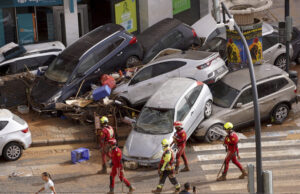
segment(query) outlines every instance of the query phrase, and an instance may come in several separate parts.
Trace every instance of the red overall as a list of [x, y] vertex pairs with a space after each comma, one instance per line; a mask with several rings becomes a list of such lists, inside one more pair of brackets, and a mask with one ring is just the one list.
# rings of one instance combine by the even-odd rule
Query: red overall
[[182, 130], [176, 132], [173, 138], [174, 138], [175, 141], [177, 145], [178, 149], [178, 151], [176, 155], [176, 168], [178, 168], [180, 164], [180, 157], [182, 157], [184, 162], [185, 166], [188, 166], [188, 163], [185, 151], [186, 144], [187, 138], [186, 132], [182, 129]]
[[112, 164], [112, 170], [110, 176], [110, 188], [114, 188], [115, 184], [115, 176], [118, 174], [120, 180], [125, 183], [127, 187], [130, 187], [131, 185], [129, 181], [125, 178], [124, 177], [123, 167], [122, 162], [122, 151], [118, 147], [114, 147], [111, 152]]
[[231, 132], [230, 134], [225, 137], [224, 143], [227, 147], [227, 155], [225, 159], [225, 165], [224, 172], [222, 173], [226, 174], [228, 170], [229, 166], [230, 159], [241, 171], [243, 169], [242, 166], [237, 159], [236, 153], [237, 155], [239, 154], [238, 145], [238, 137], [235, 132]]
[[107, 160], [106, 157], [112, 158], [111, 157], [109, 151], [108, 141], [115, 138], [114, 129], [110, 126], [106, 126], [104, 127], [103, 127], [100, 133], [100, 143], [101, 151], [102, 161], [102, 165], [106, 165]]

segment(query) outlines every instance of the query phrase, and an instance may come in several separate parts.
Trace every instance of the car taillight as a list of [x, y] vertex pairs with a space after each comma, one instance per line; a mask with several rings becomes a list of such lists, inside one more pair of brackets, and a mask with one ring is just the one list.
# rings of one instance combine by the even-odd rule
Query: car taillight
[[195, 30], [193, 29], [192, 28], [193, 37], [197, 37], [197, 34]]
[[29, 131], [29, 129], [27, 128], [21, 131], [24, 133], [28, 133]]
[[213, 61], [214, 60], [220, 57], [218, 56], [212, 59], [208, 62], [200, 65], [196, 67], [198, 68], [197, 69], [201, 70], [210, 66]]
[[134, 36], [133, 36], [129, 43], [130, 44], [135, 44], [137, 42], [137, 38]]
[[297, 88], [295, 88], [294, 91], [295, 94], [297, 94]]

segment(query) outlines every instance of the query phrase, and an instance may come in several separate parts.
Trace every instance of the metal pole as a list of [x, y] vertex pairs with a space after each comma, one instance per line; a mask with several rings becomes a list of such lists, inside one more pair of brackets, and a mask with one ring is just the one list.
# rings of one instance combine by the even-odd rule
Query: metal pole
[[248, 167], [248, 191], [250, 194], [254, 194], [255, 192], [254, 176], [254, 165], [252, 164], [248, 164], [247, 169]]
[[273, 194], [273, 182], [272, 175], [272, 171], [263, 171], [264, 185], [264, 194]]
[[[238, 25], [234, 22], [234, 27], [235, 29], [238, 33], [241, 38], [247, 54], [249, 71], [251, 81], [253, 97], [254, 110], [255, 130], [256, 150], [256, 163], [257, 183], [257, 193], [263, 193], [263, 186], [262, 167], [261, 146], [261, 124], [259, 107], [258, 100], [258, 95], [254, 70], [253, 64], [250, 52], [245, 38], [240, 29]], [[222, 1], [222, 7], [225, 11], [229, 18], [232, 18], [227, 8]]]
[[[290, 56], [289, 50], [290, 52], [290, 42], [287, 38], [286, 45], [286, 72], [289, 72], [289, 67], [290, 59], [289, 54]], [[290, 7], [289, 0], [285, 0], [285, 12], [286, 28], [287, 26], [287, 22], [286, 18], [290, 15]], [[286, 37], [288, 36], [287, 33], [288, 33], [286, 29]]]

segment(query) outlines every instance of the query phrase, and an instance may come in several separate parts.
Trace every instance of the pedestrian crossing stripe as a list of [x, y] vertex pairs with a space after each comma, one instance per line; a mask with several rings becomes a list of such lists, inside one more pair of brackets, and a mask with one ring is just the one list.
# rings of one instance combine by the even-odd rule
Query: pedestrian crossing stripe
[[[262, 148], [267, 147], [284, 146], [293, 146], [300, 145], [300, 140], [288, 140], [284, 141], [265, 141], [261, 143]], [[221, 150], [225, 150], [225, 147], [221, 144], [216, 144], [218, 145], [213, 145], [197, 146], [193, 146], [194, 151], [198, 152], [200, 151], [204, 151]], [[239, 149], [244, 148], [255, 148], [255, 142], [246, 142], [244, 143], [239, 143], [238, 145]]]

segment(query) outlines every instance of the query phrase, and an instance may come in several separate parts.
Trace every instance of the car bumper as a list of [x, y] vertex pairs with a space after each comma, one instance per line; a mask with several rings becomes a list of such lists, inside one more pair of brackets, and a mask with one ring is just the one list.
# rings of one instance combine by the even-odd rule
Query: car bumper
[[138, 164], [139, 166], [152, 167], [157, 167], [158, 163], [159, 165], [160, 159], [161, 158], [157, 159], [141, 159], [133, 157], [131, 157], [123, 155], [123, 159], [126, 161], [130, 162], [134, 162]]
[[297, 105], [300, 100], [300, 95], [295, 95], [297, 96], [290, 101], [291, 104], [296, 103], [297, 103]]
[[212, 77], [204, 81], [204, 83], [208, 84], [212, 84], [215, 83], [226, 75], [229, 71], [227, 68], [223, 68], [225, 69], [219, 72], [218, 71], [217, 69], [214, 73], [215, 75]]
[[25, 150], [26, 149], [27, 149], [31, 146], [32, 142], [31, 132], [29, 130], [28, 134], [27, 132], [24, 138], [24, 144], [23, 142], [24, 146], [23, 144]]

